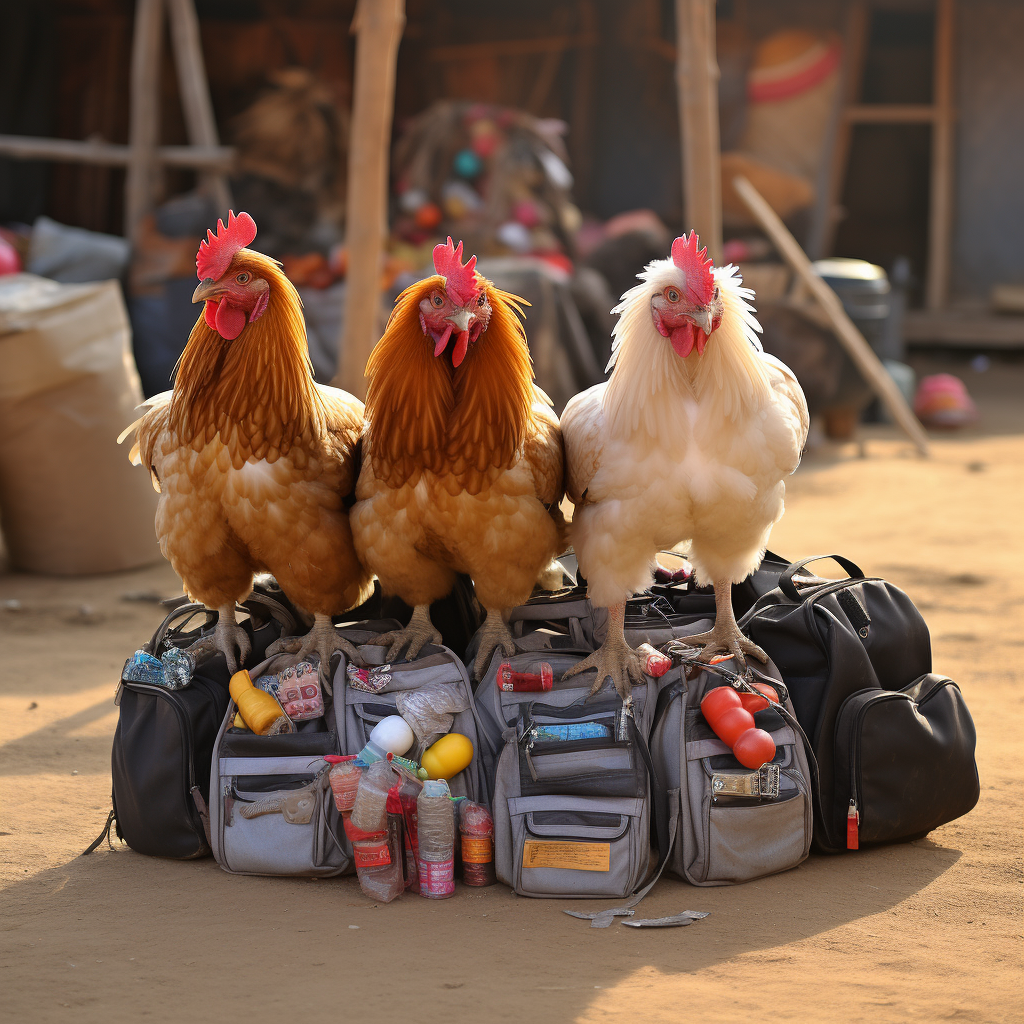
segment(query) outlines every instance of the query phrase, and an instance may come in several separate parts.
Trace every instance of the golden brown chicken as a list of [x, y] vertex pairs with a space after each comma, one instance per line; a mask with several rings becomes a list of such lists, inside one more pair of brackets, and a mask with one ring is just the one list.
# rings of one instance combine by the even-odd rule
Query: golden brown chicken
[[335, 631], [330, 618], [363, 601], [371, 589], [371, 578], [356, 557], [344, 498], [353, 491], [356, 473], [354, 454], [362, 427], [363, 404], [345, 392], [314, 383], [299, 296], [273, 260], [248, 248], [257, 233], [252, 217], [242, 212], [202, 243], [197, 258], [199, 284], [192, 301], [206, 303], [181, 358], [173, 390], [149, 399], [147, 413], [121, 436], [137, 429], [131, 460], [149, 467], [159, 498], [155, 527], [162, 551], [182, 580], [187, 594], [220, 612], [215, 637], [233, 672], [249, 651], [248, 637], [235, 620], [235, 604], [250, 592], [255, 572], [270, 571], [294, 604], [314, 615], [314, 627], [303, 641], [279, 642], [278, 649], [298, 649], [303, 656], [316, 649], [325, 665], [335, 649], [351, 650]]
[[546, 397], [535, 386], [518, 300], [475, 273], [475, 256], [462, 265], [462, 244], [455, 248], [450, 240], [434, 249], [435, 275], [410, 287], [398, 298], [384, 335], [369, 357], [363, 461], [352, 512], [353, 535], [360, 558], [379, 577], [384, 591], [399, 596], [415, 608], [409, 626], [386, 637], [392, 659], [406, 647], [411, 658], [427, 643], [441, 641], [429, 618], [429, 604], [451, 592], [457, 573], [469, 573], [487, 615], [473, 672], [479, 677], [497, 645], [510, 655], [515, 650], [502, 612], [528, 599], [535, 583], [559, 551], [564, 523], [558, 505], [563, 493], [563, 454], [558, 422]]

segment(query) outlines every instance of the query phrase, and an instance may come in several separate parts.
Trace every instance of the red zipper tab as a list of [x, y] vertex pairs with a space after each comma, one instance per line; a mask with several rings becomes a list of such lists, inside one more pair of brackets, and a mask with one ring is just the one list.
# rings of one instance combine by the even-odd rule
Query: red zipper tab
[[852, 850], [859, 849], [859, 826], [860, 816], [855, 799], [851, 799], [850, 802], [847, 817], [847, 849]]

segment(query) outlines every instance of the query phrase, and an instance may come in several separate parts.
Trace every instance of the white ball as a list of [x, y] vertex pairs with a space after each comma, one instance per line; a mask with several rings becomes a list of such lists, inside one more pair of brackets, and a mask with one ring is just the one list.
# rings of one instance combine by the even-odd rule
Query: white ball
[[374, 728], [369, 737], [372, 742], [385, 751], [399, 756], [404, 754], [412, 747], [415, 737], [411, 728], [404, 718], [398, 715], [392, 715], [381, 720]]

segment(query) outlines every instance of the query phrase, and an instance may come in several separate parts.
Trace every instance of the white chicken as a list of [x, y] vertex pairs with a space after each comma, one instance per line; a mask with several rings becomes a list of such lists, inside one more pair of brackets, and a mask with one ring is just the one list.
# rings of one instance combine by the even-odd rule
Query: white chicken
[[807, 432], [808, 414], [803, 392], [789, 368], [760, 349], [750, 290], [743, 288], [736, 267], [715, 268], [694, 233], [674, 240], [670, 259], [650, 263], [613, 312], [620, 315], [613, 333], [610, 379], [572, 398], [560, 419], [566, 457], [566, 490], [576, 507], [569, 533], [594, 604], [610, 609], [608, 635], [601, 648], [572, 668], [572, 674], [596, 668], [595, 692], [609, 676], [624, 700], [642, 673], [639, 657], [626, 643], [623, 628], [625, 602], [630, 595], [650, 585], [656, 552], [687, 542], [698, 582], [714, 586], [717, 612], [714, 629], [689, 639], [706, 659], [718, 653], [768, 658], [739, 631], [731, 603], [731, 583], [742, 581], [760, 564], [772, 527], [784, 513], [785, 478], [797, 469]]

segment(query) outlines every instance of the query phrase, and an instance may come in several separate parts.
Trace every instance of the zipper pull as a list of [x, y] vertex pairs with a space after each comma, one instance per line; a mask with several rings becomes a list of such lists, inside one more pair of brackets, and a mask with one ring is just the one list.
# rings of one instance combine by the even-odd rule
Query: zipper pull
[[847, 849], [852, 850], [859, 849], [859, 829], [860, 815], [855, 798], [851, 798], [849, 804], [847, 816]]
[[223, 794], [223, 815], [225, 827], [232, 825], [234, 799], [232, 791], [232, 785], [230, 782], [224, 785]]

